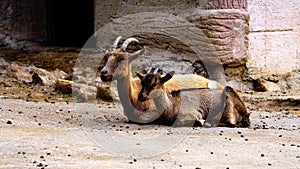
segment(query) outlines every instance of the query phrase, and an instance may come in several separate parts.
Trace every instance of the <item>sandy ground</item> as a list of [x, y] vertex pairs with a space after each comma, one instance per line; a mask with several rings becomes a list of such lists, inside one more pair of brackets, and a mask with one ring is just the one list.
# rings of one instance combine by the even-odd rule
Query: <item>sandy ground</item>
[[[99, 101], [97, 104], [87, 103], [74, 103], [69, 95], [59, 93], [52, 87], [26, 84], [21, 81], [0, 74], [0, 168], [115, 168], [132, 168], [163, 169], [184, 168], [189, 169], [206, 168], [300, 168], [300, 114], [299, 110], [300, 98], [300, 91], [288, 91], [273, 93], [263, 93], [247, 92], [242, 94], [251, 113], [251, 128], [174, 128], [166, 126], [152, 125], [140, 125], [128, 123], [122, 114], [122, 107], [117, 103]], [[45, 63], [36, 59], [38, 65]], [[61, 68], [52, 65], [49, 67]], [[21, 54], [20, 59], [25, 58]]]
[[13, 99], [0, 99], [0, 168], [283, 168], [300, 168], [300, 115], [292, 113], [253, 111], [251, 116], [252, 122], [251, 128], [174, 128], [165, 126], [129, 124], [117, 110], [121, 109], [118, 104], [106, 103], [98, 104], [66, 102], [56, 102], [48, 103], [44, 101], [36, 102]]

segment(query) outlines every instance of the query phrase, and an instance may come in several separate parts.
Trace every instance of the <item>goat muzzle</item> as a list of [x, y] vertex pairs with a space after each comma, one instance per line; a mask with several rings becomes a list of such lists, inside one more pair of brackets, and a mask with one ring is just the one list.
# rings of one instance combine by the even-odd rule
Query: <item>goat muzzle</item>
[[108, 82], [112, 81], [112, 77], [113, 79], [112, 75], [107, 75], [101, 74], [100, 77], [103, 82]]
[[142, 93], [141, 92], [138, 96], [138, 100], [142, 102], [144, 102], [150, 99], [149, 98], [147, 95], [146, 95]]

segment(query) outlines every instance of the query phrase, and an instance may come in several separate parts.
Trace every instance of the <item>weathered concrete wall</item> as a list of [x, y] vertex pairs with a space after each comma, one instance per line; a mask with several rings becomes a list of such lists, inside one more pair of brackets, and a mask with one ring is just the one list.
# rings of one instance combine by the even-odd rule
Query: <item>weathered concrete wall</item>
[[43, 21], [44, 15], [44, 0], [9, 0], [11, 1], [4, 0], [0, 0], [0, 46], [4, 46], [2, 45], [13, 47], [18, 47], [17, 40], [41, 41], [45, 36], [45, 30]]
[[44, 14], [44, 1], [40, 0], [13, 0], [9, 1], [1, 0], [0, 11], [0, 32], [3, 34], [8, 34], [13, 37], [19, 39], [34, 39], [36, 40], [44, 37], [44, 24], [36, 22], [43, 22]]
[[248, 0], [249, 5], [248, 9], [250, 16], [250, 26], [249, 43], [250, 41], [249, 52], [250, 56], [247, 65], [249, 71], [249, 75], [255, 78], [267, 75], [271, 75], [273, 74], [278, 75], [283, 74], [300, 69], [300, 1], [298, 0], [283, 1], [279, 0], [266, 1], [258, 0]]

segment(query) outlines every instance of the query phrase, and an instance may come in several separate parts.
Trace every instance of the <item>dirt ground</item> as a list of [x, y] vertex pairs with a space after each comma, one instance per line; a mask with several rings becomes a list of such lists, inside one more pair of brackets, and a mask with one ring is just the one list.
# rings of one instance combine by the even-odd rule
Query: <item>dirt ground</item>
[[0, 168], [140, 168], [162, 169], [185, 168], [189, 169], [204, 168], [300, 168], [300, 114], [299, 110], [300, 96], [299, 91], [292, 91], [264, 93], [249, 92], [241, 93], [251, 113], [251, 128], [174, 128], [166, 126], [152, 125], [140, 125], [128, 123], [122, 114], [122, 108], [118, 102], [112, 102], [98, 101], [98, 103], [75, 103], [70, 95], [63, 94], [55, 90], [55, 87], [48, 87], [40, 85], [27, 84], [0, 74]]
[[[182, 128], [174, 128], [166, 126], [150, 125], [140, 125], [127, 123], [121, 112], [119, 103], [101, 102], [97, 104], [87, 103], [74, 103], [71, 97], [57, 92], [54, 88], [37, 85], [28, 86], [12, 79], [2, 79], [3, 83], [0, 92], [0, 168], [137, 168], [263, 168], [267, 167], [274, 168], [300, 168], [300, 119], [299, 110], [296, 103], [288, 105], [282, 101], [272, 102], [274, 104], [278, 103], [278, 109], [272, 109], [271, 101], [263, 101], [263, 97], [254, 93], [244, 93], [243, 95], [251, 112], [252, 123], [251, 128], [244, 129], [240, 128], [190, 128], [181, 132]], [[157, 137], [159, 141], [147, 142], [149, 137]], [[107, 131], [112, 137], [102, 134]], [[161, 141], [160, 137], [167, 137], [165, 141]], [[102, 139], [112, 139], [110, 143]], [[136, 141], [141, 141], [135, 145], [131, 143]], [[141, 138], [147, 140], [142, 142]], [[271, 105], [268, 109], [266, 105]], [[296, 100], [298, 95], [295, 95]]]

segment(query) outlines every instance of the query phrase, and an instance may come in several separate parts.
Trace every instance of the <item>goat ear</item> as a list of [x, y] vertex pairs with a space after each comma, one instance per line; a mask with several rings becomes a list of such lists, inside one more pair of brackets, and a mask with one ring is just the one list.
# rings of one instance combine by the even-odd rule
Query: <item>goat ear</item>
[[135, 72], [135, 73], [138, 78], [142, 80], [144, 77], [144, 76], [137, 72]]
[[162, 76], [163, 74], [163, 70], [162, 69], [158, 69], [158, 71]]
[[172, 71], [168, 73], [161, 79], [160, 83], [163, 84], [172, 78], [175, 73], [175, 71]]
[[131, 54], [130, 54], [129, 58], [129, 62], [131, 62], [137, 58], [143, 55], [145, 51], [145, 49], [143, 49], [138, 51], [137, 51]]

